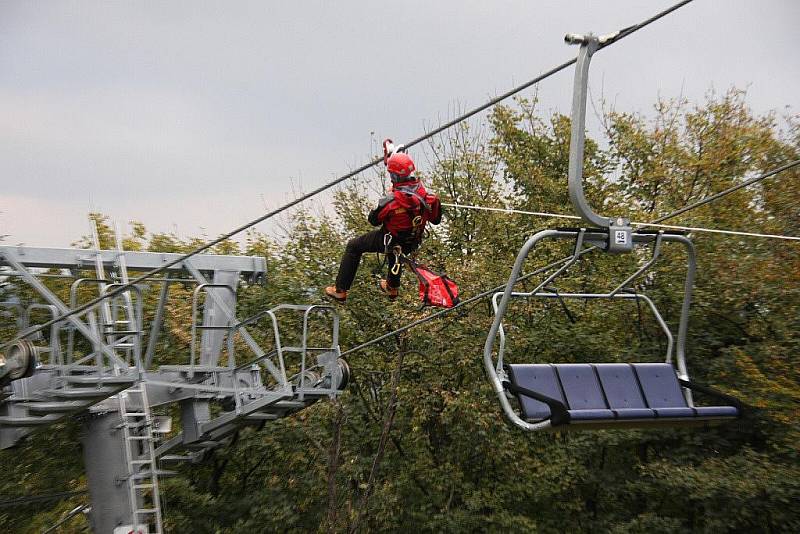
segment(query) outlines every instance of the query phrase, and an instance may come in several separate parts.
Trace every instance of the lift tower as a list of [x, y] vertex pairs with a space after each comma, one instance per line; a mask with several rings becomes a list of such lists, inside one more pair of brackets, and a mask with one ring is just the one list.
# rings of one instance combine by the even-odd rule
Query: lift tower
[[[90, 520], [94, 532], [163, 533], [158, 477], [172, 473], [161, 468], [168, 463], [198, 461], [206, 452], [225, 443], [238, 429], [248, 425], [261, 425], [296, 412], [325, 397], [334, 397], [346, 386], [350, 371], [341, 356], [338, 341], [339, 318], [333, 307], [313, 305], [280, 305], [241, 319], [236, 315], [239, 281], [251, 284], [263, 281], [267, 272], [265, 258], [203, 254], [190, 257], [164, 270], [163, 275], [104, 299], [86, 310], [54, 323], [45, 337], [34, 327], [68, 313], [90, 298], [107, 295], [128, 282], [128, 272], [148, 272], [180, 258], [178, 254], [124, 251], [118, 239], [116, 250], [100, 250], [95, 237], [95, 250], [0, 246], [0, 279], [23, 279], [35, 292], [40, 300], [25, 303], [12, 291], [0, 305], [0, 313], [13, 320], [18, 334], [23, 337], [0, 357], [0, 448], [10, 448], [39, 429], [70, 416], [79, 416], [83, 426], [83, 451], [90, 496]], [[170, 296], [170, 288], [175, 285], [191, 287], [191, 322], [185, 326], [191, 341], [183, 364], [157, 365], [155, 355]], [[68, 300], [61, 298], [43, 282], [48, 276], [70, 280]], [[173, 430], [170, 417], [153, 415], [153, 409], [178, 404], [182, 428]], [[282, 317], [291, 315], [297, 331], [281, 333]], [[145, 320], [144, 300], [155, 303], [155, 312]]]

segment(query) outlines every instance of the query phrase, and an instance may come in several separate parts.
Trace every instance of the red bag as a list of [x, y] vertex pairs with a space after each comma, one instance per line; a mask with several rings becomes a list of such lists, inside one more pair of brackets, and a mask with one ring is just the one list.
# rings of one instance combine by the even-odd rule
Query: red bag
[[459, 303], [458, 290], [457, 284], [443, 274], [438, 274], [432, 271], [425, 266], [417, 264], [409, 258], [408, 263], [411, 269], [419, 279], [419, 288], [420, 298], [424, 306], [428, 305], [446, 308], [451, 308]]

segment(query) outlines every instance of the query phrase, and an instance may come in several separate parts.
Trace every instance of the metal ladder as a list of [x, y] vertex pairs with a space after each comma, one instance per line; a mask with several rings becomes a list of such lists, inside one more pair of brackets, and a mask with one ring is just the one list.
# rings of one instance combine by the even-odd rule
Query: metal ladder
[[[128, 343], [120, 346], [127, 352], [127, 360], [137, 366], [141, 366], [141, 326], [139, 322], [143, 318], [137, 316], [130, 291], [124, 291], [121, 295], [123, 301], [122, 310], [125, 319], [118, 320], [119, 307], [112, 301], [112, 320], [115, 328], [119, 325], [125, 325], [123, 334], [127, 334], [126, 339]], [[119, 282], [124, 285], [129, 284], [129, 279], [126, 260], [123, 246], [122, 237], [119, 227], [115, 223], [114, 230], [116, 245]], [[119, 335], [116, 331], [111, 335]], [[140, 293], [138, 299], [142, 299]]]
[[[125, 354], [125, 359], [128, 365], [140, 366], [141, 350], [141, 326], [138, 322], [130, 291], [124, 291], [121, 295], [105, 301], [101, 304], [102, 326], [102, 332], [108, 344]], [[116, 247], [118, 254], [116, 261], [117, 272], [119, 283], [107, 285], [101, 282], [97, 285], [101, 296], [118, 285], [128, 284], [129, 280], [121, 233], [115, 223], [114, 231]], [[98, 280], [106, 280], [105, 272], [100, 251], [100, 245], [98, 228], [96, 221], [92, 226], [92, 239], [96, 252], [95, 269]]]
[[[143, 524], [152, 527], [151, 534], [163, 534], [162, 515], [158, 479], [157, 461], [155, 455], [151, 413], [144, 384], [140, 382], [135, 386], [119, 394], [119, 412], [121, 417], [127, 468], [126, 481], [128, 485], [132, 511], [132, 522], [134, 530]], [[129, 402], [136, 411], [128, 411]]]
[[[96, 221], [92, 221], [91, 230], [92, 243], [95, 249], [95, 272], [98, 280], [105, 280], [105, 271], [100, 250], [99, 229]], [[114, 328], [112, 321], [111, 307], [108, 300], [104, 300], [100, 305], [100, 320], [102, 335], [109, 328]], [[103, 283], [98, 283], [98, 291], [101, 296], [106, 292], [106, 285]], [[113, 345], [113, 336], [107, 336], [107, 342]]]

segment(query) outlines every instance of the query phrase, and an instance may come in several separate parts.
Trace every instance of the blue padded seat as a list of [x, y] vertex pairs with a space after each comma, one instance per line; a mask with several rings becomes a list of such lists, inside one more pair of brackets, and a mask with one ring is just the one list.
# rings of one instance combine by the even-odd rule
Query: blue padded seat
[[[512, 382], [522, 387], [535, 391], [564, 403], [564, 398], [553, 366], [548, 364], [513, 364], [508, 366]], [[547, 404], [520, 394], [518, 397], [523, 418], [527, 420], [540, 420], [550, 417], [551, 412]]]
[[567, 401], [568, 409], [571, 419], [576, 420], [595, 420], [600, 419], [613, 420], [615, 416], [613, 412], [608, 408], [594, 370], [590, 364], [561, 364], [555, 366]]
[[659, 417], [674, 418], [688, 418], [695, 417], [696, 411], [688, 406], [681, 390], [673, 367], [666, 363], [640, 363], [632, 365], [639, 380], [646, 401], [650, 408], [654, 410]]
[[[626, 364], [611, 363], [603, 364], [513, 364], [508, 366], [510, 380], [517, 386], [534, 391], [562, 403], [572, 423], [611, 423], [641, 425], [657, 424], [659, 420], [671, 420], [676, 423], [707, 419], [731, 418], [739, 416], [739, 410], [734, 406], [688, 407], [673, 366], [666, 363], [648, 363]], [[545, 403], [521, 394], [517, 394], [523, 418], [529, 421], [538, 421], [551, 417], [550, 407]]]
[[612, 364], [599, 364], [593, 365], [596, 371], [610, 408], [614, 411], [619, 419], [651, 419], [655, 417], [655, 412], [647, 407], [644, 400], [632, 367], [628, 364]]

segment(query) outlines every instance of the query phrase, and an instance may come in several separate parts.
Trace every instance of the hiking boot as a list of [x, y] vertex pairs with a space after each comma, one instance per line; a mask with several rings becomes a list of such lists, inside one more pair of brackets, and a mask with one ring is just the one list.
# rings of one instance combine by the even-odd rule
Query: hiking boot
[[325, 294], [330, 298], [338, 302], [342, 303], [346, 302], [347, 294], [346, 290], [339, 291], [335, 286], [329, 286], [325, 288]]
[[398, 296], [399, 292], [398, 288], [396, 288], [389, 286], [387, 280], [383, 279], [380, 282], [380, 289], [387, 295], [390, 300], [395, 300]]

